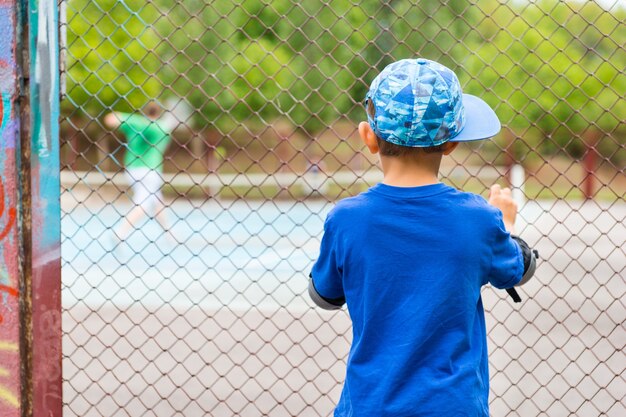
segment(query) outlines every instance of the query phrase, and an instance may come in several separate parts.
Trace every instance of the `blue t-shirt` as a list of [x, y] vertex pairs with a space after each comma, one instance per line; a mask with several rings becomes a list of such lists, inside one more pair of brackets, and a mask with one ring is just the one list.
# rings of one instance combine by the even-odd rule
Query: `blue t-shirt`
[[345, 299], [352, 322], [353, 336], [342, 394], [335, 411], [335, 417], [488, 416], [489, 387], [486, 328], [480, 290], [487, 282], [498, 288], [510, 288], [519, 282], [523, 274], [523, 256], [518, 245], [504, 228], [501, 212], [476, 195], [459, 191], [442, 183], [424, 186], [404, 188], [380, 184], [357, 196], [340, 201], [327, 217], [319, 257], [312, 270], [313, 285], [320, 295], [329, 299]]

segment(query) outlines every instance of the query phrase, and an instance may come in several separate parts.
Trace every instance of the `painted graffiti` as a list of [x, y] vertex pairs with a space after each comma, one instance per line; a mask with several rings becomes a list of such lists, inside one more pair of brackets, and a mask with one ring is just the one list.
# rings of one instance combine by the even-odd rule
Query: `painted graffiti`
[[[19, 401], [15, 389], [0, 384], [0, 403], [4, 403], [16, 409], [19, 407]], [[19, 349], [18, 344], [14, 342], [4, 341], [0, 340], [0, 354], [5, 353], [9, 353], [12, 357], [16, 358], [18, 357]], [[7, 368], [2, 367], [0, 362], [0, 380], [3, 378], [11, 378], [11, 373]], [[3, 409], [0, 405], [0, 411]]]
[[[58, 142], [59, 93], [58, 64], [58, 3], [53, 1], [28, 0], [23, 7], [28, 15], [28, 49], [30, 56], [30, 67], [22, 69], [30, 75], [31, 156], [32, 212], [33, 238], [32, 255], [32, 284], [38, 291], [37, 302], [32, 304], [33, 336], [33, 414], [40, 415], [60, 416], [62, 410], [61, 391], [61, 346], [60, 267], [60, 228]], [[0, 417], [18, 417], [21, 413], [19, 335], [19, 236], [17, 232], [17, 207], [19, 184], [18, 166], [19, 150], [19, 113], [16, 109], [18, 74], [16, 61], [17, 45], [17, 0], [0, 0], [0, 267]]]
[[[8, 211], [8, 217], [6, 223], [3, 228], [0, 226], [0, 240], [4, 239], [11, 230], [15, 222], [16, 212], [16, 207], [10, 207]], [[3, 197], [4, 195], [4, 185], [2, 180], [0, 177], [0, 218], [2, 218], [4, 212], [5, 206], [5, 201]]]
[[0, 179], [0, 415], [4, 417], [16, 417], [20, 415], [20, 390], [19, 381], [20, 373], [19, 338], [18, 241], [16, 217], [16, 208], [18, 184], [17, 157], [16, 145], [19, 138], [19, 123], [13, 104], [16, 98], [17, 70], [15, 57], [16, 49], [15, 15], [17, 0], [0, 0]]
[[[38, 64], [35, 68], [35, 82], [37, 83], [39, 92], [39, 104], [41, 109], [53, 108], [53, 100], [57, 99], [55, 79], [55, 75], [58, 71], [57, 66], [58, 59], [55, 39], [57, 28], [55, 16], [56, 5], [52, 2], [46, 1], [40, 1], [38, 5], [38, 17], [36, 57], [36, 61]], [[36, 140], [37, 150], [40, 156], [48, 156], [51, 149], [51, 139], [52, 135], [50, 130], [53, 126], [51, 116], [53, 112], [47, 111], [41, 111], [41, 128]]]
[[33, 349], [32, 353], [33, 415], [62, 416], [61, 335], [61, 287], [59, 173], [59, 94], [58, 1], [29, 0], [29, 43], [31, 83], [30, 87], [31, 133], [31, 168], [32, 236], [37, 238], [32, 240], [32, 285], [37, 293], [33, 296], [32, 311]]

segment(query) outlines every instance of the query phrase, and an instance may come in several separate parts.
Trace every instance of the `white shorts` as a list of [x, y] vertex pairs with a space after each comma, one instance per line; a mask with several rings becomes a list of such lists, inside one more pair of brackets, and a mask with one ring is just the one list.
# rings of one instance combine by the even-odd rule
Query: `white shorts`
[[162, 176], [158, 171], [147, 168], [131, 168], [124, 172], [131, 189], [133, 203], [138, 206], [141, 206], [148, 212], [153, 210], [164, 201], [161, 189], [164, 183]]

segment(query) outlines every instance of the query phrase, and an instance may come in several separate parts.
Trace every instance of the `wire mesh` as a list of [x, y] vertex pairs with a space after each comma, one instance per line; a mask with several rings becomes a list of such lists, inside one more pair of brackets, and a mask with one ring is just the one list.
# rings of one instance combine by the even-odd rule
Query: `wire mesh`
[[[421, 56], [442, 62], [457, 72], [466, 92], [482, 96], [498, 113], [504, 129], [494, 140], [462, 146], [442, 166], [442, 181], [484, 195], [493, 182], [512, 185], [521, 208], [517, 227], [520, 235], [539, 251], [542, 259], [535, 279], [520, 290], [525, 301], [519, 307], [491, 287], [483, 290], [488, 327], [491, 387], [490, 404], [492, 415], [625, 416], [625, 287], [625, 127], [626, 5], [620, 1], [449, 1], [445, 2], [375, 1], [331, 1], [65, 0], [66, 17], [61, 29], [67, 32], [67, 89], [61, 117], [64, 395], [64, 415], [247, 416], [328, 416], [339, 397], [352, 332], [347, 312], [327, 313], [313, 307], [306, 295], [307, 276], [318, 252], [324, 216], [338, 199], [358, 193], [382, 179], [376, 160], [365, 152], [357, 137], [356, 123], [365, 117], [362, 101], [370, 81], [387, 64], [399, 58]], [[120, 125], [132, 118], [151, 122], [167, 133], [150, 144], [157, 149], [171, 139], [160, 162], [146, 170], [145, 152], [133, 147]], [[162, 114], [150, 120], [150, 103], [156, 103]]]

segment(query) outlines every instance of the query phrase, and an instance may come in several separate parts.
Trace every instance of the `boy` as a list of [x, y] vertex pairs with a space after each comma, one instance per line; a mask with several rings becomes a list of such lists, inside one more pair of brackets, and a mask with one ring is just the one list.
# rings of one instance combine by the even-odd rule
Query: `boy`
[[162, 194], [163, 180], [162, 175], [164, 158], [164, 154], [171, 141], [170, 133], [172, 129], [171, 123], [162, 118], [162, 107], [152, 101], [144, 108], [144, 114], [134, 114], [118, 112], [111, 112], [104, 117], [104, 124], [111, 129], [119, 129], [127, 139], [127, 150], [124, 157], [126, 176], [131, 188], [134, 207], [126, 214], [122, 223], [115, 231], [114, 243], [127, 239], [136, 223], [144, 216], [153, 215], [172, 241], [168, 223], [165, 213], [164, 199]]
[[312, 270], [308, 292], [315, 303], [324, 309], [338, 309], [346, 302], [352, 320], [353, 337], [342, 394], [334, 415], [338, 417], [488, 416], [488, 368], [486, 330], [480, 288], [488, 283], [498, 288], [508, 288], [525, 283], [534, 271], [534, 256], [524, 241], [512, 235], [517, 210], [509, 189], [491, 188], [489, 204], [480, 196], [459, 191], [438, 181], [438, 172], [442, 156], [450, 154], [460, 142], [493, 137], [500, 129], [499, 120], [491, 108], [479, 98], [463, 94], [456, 75], [446, 67], [425, 59], [407, 59], [390, 64], [374, 80], [366, 98], [368, 121], [359, 123], [359, 134], [370, 152], [379, 154], [385, 181], [357, 196], [340, 201], [326, 219], [319, 257]]

